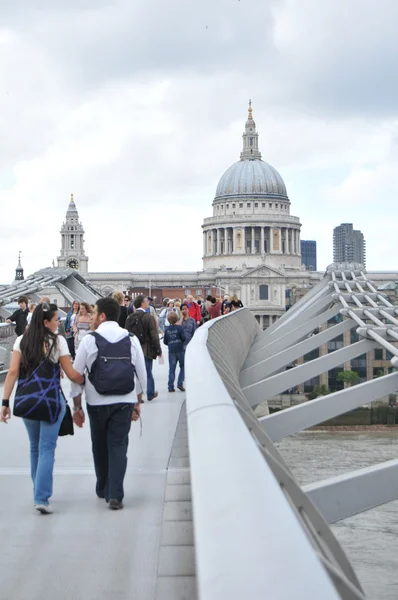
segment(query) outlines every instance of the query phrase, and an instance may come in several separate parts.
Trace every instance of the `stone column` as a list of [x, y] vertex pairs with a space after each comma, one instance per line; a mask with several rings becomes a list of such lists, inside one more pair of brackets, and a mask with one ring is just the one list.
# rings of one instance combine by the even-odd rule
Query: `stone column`
[[255, 229], [253, 226], [251, 229], [251, 253], [254, 254], [255, 252]]
[[298, 255], [300, 254], [299, 243], [299, 234], [298, 230], [295, 231], [296, 241], [296, 254]]
[[224, 254], [225, 256], [228, 252], [227, 241], [227, 228], [224, 228]]
[[207, 254], [207, 233], [205, 230], [203, 233], [203, 256], [206, 256]]
[[265, 253], [264, 246], [264, 226], [261, 226], [261, 243], [260, 241], [261, 246], [260, 250], [260, 254], [264, 254]]
[[218, 228], [217, 231], [217, 255], [220, 255], [221, 253], [221, 229]]
[[210, 255], [213, 256], [214, 254], [214, 229], [212, 229], [211, 232], [211, 251]]

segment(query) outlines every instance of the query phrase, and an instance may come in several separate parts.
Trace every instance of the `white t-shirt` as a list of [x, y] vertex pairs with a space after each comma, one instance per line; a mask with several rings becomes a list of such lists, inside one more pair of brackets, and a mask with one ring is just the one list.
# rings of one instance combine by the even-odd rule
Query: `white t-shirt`
[[[50, 360], [54, 363], [58, 363], [61, 356], [65, 356], [70, 354], [68, 346], [66, 341], [64, 337], [60, 335], [57, 335], [57, 339], [53, 350], [50, 355]], [[13, 350], [19, 352], [20, 352], [20, 346], [23, 335], [20, 335], [16, 340], [14, 344]]]

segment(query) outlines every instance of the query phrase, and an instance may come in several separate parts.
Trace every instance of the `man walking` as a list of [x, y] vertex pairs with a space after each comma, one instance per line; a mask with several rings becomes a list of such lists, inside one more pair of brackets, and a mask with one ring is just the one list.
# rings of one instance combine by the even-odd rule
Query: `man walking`
[[221, 302], [218, 302], [216, 298], [212, 297], [210, 297], [210, 305], [208, 310], [209, 310], [210, 319], [218, 318], [221, 314]]
[[200, 307], [194, 300], [192, 295], [188, 295], [186, 305], [187, 303], [189, 314], [189, 316], [195, 320], [197, 326], [199, 327], [201, 323], [202, 317], [202, 315]]
[[128, 331], [136, 336], [141, 344], [145, 359], [145, 363], [147, 376], [147, 398], [150, 402], [159, 395], [155, 388], [155, 384], [153, 376], [153, 361], [162, 354], [158, 332], [157, 325], [154, 318], [150, 312], [146, 312], [149, 306], [148, 299], [141, 295], [135, 298], [134, 302], [135, 312], [128, 317], [125, 326]]
[[28, 298], [25, 296], [19, 296], [18, 301], [19, 308], [5, 321], [8, 323], [14, 322], [16, 324], [15, 331], [16, 335], [18, 336], [22, 335], [25, 331], [29, 312], [28, 305]]
[[[93, 456], [96, 475], [96, 493], [99, 498], [105, 498], [112, 510], [123, 509], [124, 488], [123, 484], [127, 466], [128, 439], [132, 420], [138, 420], [140, 413], [139, 399], [146, 384], [146, 372], [144, 358], [140, 343], [136, 337], [132, 336], [118, 325], [120, 310], [118, 303], [113, 298], [100, 298], [94, 309], [93, 322], [94, 332], [85, 336], [79, 345], [74, 364], [74, 369], [82, 374], [88, 369], [85, 385], [87, 408], [90, 424]], [[83, 426], [85, 417], [81, 402], [82, 386], [72, 383], [74, 421], [77, 426]]]
[[181, 304], [181, 318], [178, 324], [182, 326], [185, 336], [184, 349], [191, 340], [196, 330], [196, 323], [194, 319], [189, 316], [189, 312], [187, 304]]

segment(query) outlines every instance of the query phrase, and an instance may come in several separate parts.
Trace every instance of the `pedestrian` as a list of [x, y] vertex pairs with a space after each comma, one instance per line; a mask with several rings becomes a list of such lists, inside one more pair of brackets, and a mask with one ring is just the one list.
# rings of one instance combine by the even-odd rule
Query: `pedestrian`
[[201, 325], [202, 315], [201, 310], [199, 306], [194, 300], [192, 295], [188, 295], [186, 303], [188, 307], [190, 317], [192, 317], [196, 322], [197, 326]]
[[207, 307], [205, 302], [201, 299], [200, 299], [196, 301], [199, 307], [200, 307], [202, 319], [201, 320], [201, 325], [209, 320], [209, 315]]
[[174, 305], [175, 311], [177, 315], [178, 320], [182, 319], [181, 318], [181, 302], [178, 298], [176, 301], [175, 299]]
[[157, 328], [158, 326], [158, 316], [155, 307], [153, 303], [154, 302], [152, 297], [148, 296], [147, 299], [148, 303], [148, 307], [146, 310], [146, 312], [151, 314], [155, 320]]
[[16, 324], [15, 328], [15, 332], [17, 336], [21, 336], [24, 332], [26, 328], [27, 324], [27, 320], [29, 312], [28, 305], [28, 298], [25, 296], [20, 296], [17, 301], [19, 308], [5, 321], [8, 323], [14, 322]]
[[217, 299], [213, 297], [210, 297], [210, 305], [208, 310], [209, 312], [210, 319], [218, 318], [221, 314], [221, 302], [217, 301]]
[[[81, 384], [85, 378], [72, 367], [67, 343], [63, 337], [56, 334], [58, 323], [58, 310], [55, 304], [42, 303], [36, 307], [29, 327], [26, 332], [17, 339], [14, 345], [11, 364], [4, 385], [4, 397], [0, 414], [0, 421], [7, 423], [11, 416], [9, 400], [17, 379], [19, 380], [14, 403], [14, 413], [19, 396], [23, 398], [22, 409], [29, 397], [36, 401], [34, 407], [29, 409], [29, 417], [23, 418], [30, 442], [30, 458], [35, 510], [43, 514], [48, 514], [53, 511], [48, 501], [52, 495], [54, 458], [59, 430], [66, 411], [65, 399], [60, 392], [60, 366], [70, 380]], [[43, 417], [43, 408], [49, 420], [37, 420], [33, 417]]]
[[29, 312], [27, 316], [27, 326], [29, 326], [33, 315], [33, 313], [37, 305], [35, 303], [31, 303], [29, 306]]
[[221, 309], [221, 314], [223, 315], [226, 308], [229, 302], [229, 297], [228, 295], [224, 295], [224, 298], [222, 302]]
[[[177, 310], [175, 307], [175, 303], [173, 300], [169, 300], [168, 304], [167, 305], [165, 323], [165, 331], [170, 324], [169, 320], [168, 319], [168, 315], [172, 312], [176, 313], [177, 315]], [[177, 321], [178, 319], [178, 314], [177, 316]]]
[[155, 388], [155, 384], [153, 376], [153, 361], [162, 354], [157, 327], [155, 320], [151, 314], [146, 312], [148, 305], [148, 300], [143, 295], [139, 295], [134, 299], [135, 312], [129, 316], [126, 322], [126, 329], [137, 337], [141, 345], [144, 354], [147, 377], [147, 384], [146, 391], [148, 401], [151, 401], [159, 395]]
[[189, 312], [187, 304], [183, 303], [181, 307], [181, 318], [177, 323], [182, 326], [185, 336], [184, 349], [191, 340], [197, 328], [195, 320], [189, 316]]
[[224, 309], [224, 314], [228, 314], [228, 313], [243, 307], [243, 303], [238, 299], [237, 295], [234, 294], [229, 297], [229, 301], [225, 308]]
[[[56, 333], [59, 334], [66, 339], [66, 334], [64, 324], [60, 318], [59, 317], [58, 324], [58, 325]], [[49, 297], [43, 297], [39, 299], [39, 304], [46, 303], [50, 305], [51, 301]]]
[[117, 291], [112, 294], [112, 298], [116, 300], [120, 307], [120, 314], [119, 318], [118, 323], [121, 328], [125, 328], [125, 324], [128, 316], [128, 307], [125, 306], [125, 297], [123, 293], [119, 291]]
[[81, 302], [80, 309], [75, 321], [73, 329], [74, 333], [75, 345], [75, 352], [77, 352], [79, 345], [85, 336], [89, 332], [90, 328], [91, 315], [93, 311], [90, 305], [86, 302]]
[[159, 329], [162, 335], [161, 340], [163, 337], [165, 329], [165, 325], [167, 313], [167, 308], [168, 300], [164, 298], [163, 303], [163, 308], [160, 313], [159, 316]]
[[71, 310], [67, 314], [64, 325], [65, 327], [66, 340], [67, 342], [70, 354], [73, 361], [75, 358], [75, 349], [74, 330], [73, 330], [77, 316], [80, 310], [80, 305], [79, 301], [75, 300], [72, 304]]
[[[74, 365], [75, 369], [80, 373], [88, 372], [85, 383], [86, 400], [91, 432], [92, 448], [96, 477], [96, 493], [99, 498], [104, 498], [111, 510], [123, 509], [124, 488], [123, 484], [127, 466], [127, 454], [130, 428], [132, 420], [137, 420], [141, 414], [139, 401], [146, 384], [146, 371], [143, 353], [138, 339], [119, 326], [120, 306], [114, 298], [100, 298], [95, 305], [93, 319], [95, 331], [84, 337], [79, 346]], [[72, 394], [74, 405], [74, 423], [81, 428], [85, 421], [85, 415], [81, 404], [82, 386], [72, 385]]]
[[177, 325], [177, 314], [171, 311], [168, 316], [169, 324], [165, 332], [164, 339], [164, 343], [168, 346], [169, 352], [169, 366], [168, 389], [169, 392], [175, 392], [174, 383], [175, 385], [175, 374], [177, 363], [179, 363], [180, 369], [177, 382], [177, 386], [180, 391], [185, 391], [184, 384], [183, 386], [185, 375], [184, 369], [185, 359], [185, 349], [184, 344], [186, 339], [183, 327], [181, 325]]

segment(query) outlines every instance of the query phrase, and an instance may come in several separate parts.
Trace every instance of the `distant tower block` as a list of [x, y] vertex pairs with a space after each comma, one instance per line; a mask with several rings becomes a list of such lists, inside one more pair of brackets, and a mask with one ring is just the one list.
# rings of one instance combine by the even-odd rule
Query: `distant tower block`
[[80, 222], [78, 212], [75, 203], [73, 194], [71, 194], [70, 201], [66, 215], [66, 218], [61, 228], [61, 250], [60, 255], [57, 260], [59, 267], [68, 267], [77, 270], [83, 276], [88, 275], [88, 258], [85, 254], [84, 245], [84, 231], [82, 223]]

